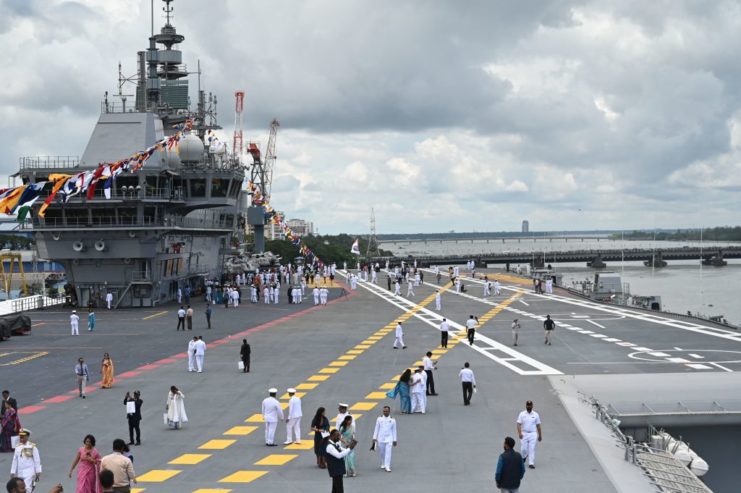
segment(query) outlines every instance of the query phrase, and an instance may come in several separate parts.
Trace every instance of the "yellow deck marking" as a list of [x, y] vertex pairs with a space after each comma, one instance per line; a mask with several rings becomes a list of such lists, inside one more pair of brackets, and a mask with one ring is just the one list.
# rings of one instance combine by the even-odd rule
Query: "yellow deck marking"
[[264, 423], [264, 422], [262, 414], [254, 414], [247, 419], [243, 422], [250, 423]]
[[131, 491], [131, 493], [141, 493], [146, 490], [145, 489], [145, 488], [132, 488]]
[[375, 407], [376, 407], [378, 403], [376, 402], [358, 402], [349, 408], [350, 410], [367, 411], [371, 410]]
[[241, 471], [238, 471], [218, 481], [221, 483], [227, 483], [231, 482], [238, 483], [249, 483], [259, 478], [268, 473], [268, 471], [250, 471], [245, 470]]
[[[310, 439], [308, 440], [304, 440], [300, 443], [295, 443], [288, 445], [283, 448], [286, 450], [309, 450], [313, 449], [314, 445], [314, 441]], [[313, 431], [311, 434], [313, 438]]]
[[284, 410], [288, 408], [289, 406], [290, 405], [286, 402], [284, 403], [280, 403], [280, 407]]
[[229, 493], [233, 490], [229, 489], [197, 489], [199, 490], [194, 490], [193, 493]]
[[311, 382], [313, 381], [317, 382], [321, 382], [325, 381], [331, 377], [328, 375], [314, 375], [310, 377], [306, 380]]
[[361, 342], [362, 345], [368, 345], [369, 347], [376, 343], [378, 341], [376, 340], [367, 339]]
[[388, 390], [392, 390], [395, 388], [396, 384], [397, 383], [385, 383], [380, 386], [379, 385], [379, 389]]
[[317, 387], [320, 384], [314, 383], [304, 383], [297, 385], [295, 388], [298, 390], [311, 390]]
[[154, 318], [165, 314], [169, 312], [166, 310], [165, 310], [146, 317], [142, 317], [144, 318], [141, 320], [146, 320]]
[[[0, 366], [7, 366], [20, 364], [38, 358], [42, 357], [48, 354], [48, 352], [33, 352], [28, 356], [17, 359], [6, 363], [0, 364]], [[11, 352], [4, 355], [19, 354], [30, 354], [27, 352]]]
[[383, 399], [387, 398], [387, 396], [385, 392], [371, 392], [364, 398], [369, 399]]
[[253, 426], [234, 426], [222, 434], [225, 435], [231, 435], [244, 436], [249, 434], [256, 430], [259, 427]]
[[345, 353], [347, 354], [351, 354], [358, 355], [363, 353], [363, 350], [349, 350]]
[[348, 363], [345, 361], [334, 361], [329, 364], [330, 367], [343, 367], [347, 365]]
[[211, 457], [211, 454], [184, 454], [174, 459], [167, 464], [180, 465], [193, 465], [198, 464], [207, 458]]
[[210, 440], [199, 447], [198, 448], [202, 450], [220, 450], [225, 449], [230, 446], [236, 442], [236, 440], [228, 439], [214, 439]]
[[349, 361], [353, 360], [358, 356], [356, 355], [343, 355], [338, 358], [338, 360]]
[[369, 344], [360, 344], [353, 347], [356, 349], [367, 349], [371, 347], [371, 345]]
[[163, 482], [173, 477], [182, 472], [181, 470], [152, 470], [142, 475], [137, 477], [137, 480], [141, 482]]
[[[290, 397], [288, 393], [284, 393], [279, 399], [282, 400], [286, 400], [290, 399]], [[306, 394], [306, 392], [296, 392], [295, 395], [300, 398], [304, 397]]]
[[258, 461], [254, 463], [254, 465], [263, 466], [280, 466], [286, 464], [299, 456], [296, 454], [271, 454]]
[[339, 368], [331, 368], [327, 367], [320, 370], [319, 369], [319, 373], [324, 374], [333, 374], [338, 372], [339, 370]]
[[490, 310], [481, 317], [480, 318], [480, 323], [477, 329], [484, 325], [484, 324], [497, 315], [507, 307], [515, 301], [522, 296], [522, 293], [517, 293], [505, 300], [499, 303], [499, 305]]

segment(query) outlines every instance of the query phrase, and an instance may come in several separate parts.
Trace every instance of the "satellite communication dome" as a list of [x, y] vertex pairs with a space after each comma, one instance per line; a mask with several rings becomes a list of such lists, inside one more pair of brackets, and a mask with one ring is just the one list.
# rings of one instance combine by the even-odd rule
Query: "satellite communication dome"
[[201, 140], [195, 134], [187, 134], [179, 141], [179, 151], [180, 159], [183, 163], [196, 162], [202, 160], [204, 151], [204, 146]]

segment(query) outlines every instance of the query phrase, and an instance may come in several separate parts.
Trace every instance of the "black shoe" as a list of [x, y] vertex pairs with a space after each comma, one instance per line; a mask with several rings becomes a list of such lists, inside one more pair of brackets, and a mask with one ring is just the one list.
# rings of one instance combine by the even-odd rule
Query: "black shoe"
[[138, 440], [135, 444], [136, 446], [140, 446], [141, 444], [140, 440], [139, 442]]
[[134, 441], [130, 441], [129, 443], [128, 441], [128, 445], [134, 445], [135, 443]]
[[535, 466], [531, 464], [531, 465], [528, 466], [530, 470], [531, 469], [535, 469]]
[[84, 395], [80, 396], [84, 399], [87, 397]]

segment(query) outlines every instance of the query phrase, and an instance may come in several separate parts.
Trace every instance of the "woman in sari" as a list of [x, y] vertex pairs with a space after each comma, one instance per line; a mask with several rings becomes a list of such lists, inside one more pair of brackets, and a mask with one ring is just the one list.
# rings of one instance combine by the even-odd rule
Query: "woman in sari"
[[394, 389], [388, 392], [387, 395], [390, 398], [395, 399], [398, 394], [400, 398], [401, 414], [411, 414], [411, 406], [410, 387], [409, 383], [411, 378], [411, 370], [407, 369], [401, 375]]
[[17, 436], [22, 427], [16, 411], [11, 404], [6, 402], [5, 411], [2, 417], [0, 417], [1, 430], [0, 435], [0, 452], [13, 452], [14, 450], [12, 446], [12, 437]]
[[69, 472], [69, 478], [71, 478], [74, 470], [79, 464], [75, 493], [99, 493], [101, 489], [98, 479], [101, 457], [99, 453], [95, 448], [95, 438], [91, 435], [86, 435], [83, 441], [84, 445], [78, 449], [77, 453]]
[[[353, 422], [353, 417], [350, 415], [346, 415], [339, 428], [342, 445], [346, 448], [349, 448], [354, 439]], [[351, 452], [344, 458], [346, 470], [346, 477], [357, 477], [356, 468], [356, 458], [354, 449], [351, 449]]]
[[114, 366], [113, 362], [108, 353], [104, 353], [104, 355], [101, 366], [102, 380], [101, 384], [101, 388], [106, 389], [111, 389], [114, 379]]
[[170, 391], [168, 395], [166, 407], [166, 414], [167, 424], [170, 428], [177, 429], [181, 428], [184, 423], [188, 421], [184, 406], [184, 394], [175, 386], [171, 386]]
[[317, 466], [323, 469], [326, 467], [325, 449], [321, 448], [325, 438], [329, 433], [329, 421], [325, 414], [325, 407], [319, 407], [311, 423], [311, 430], [315, 432], [314, 439], [314, 450], [317, 460]]

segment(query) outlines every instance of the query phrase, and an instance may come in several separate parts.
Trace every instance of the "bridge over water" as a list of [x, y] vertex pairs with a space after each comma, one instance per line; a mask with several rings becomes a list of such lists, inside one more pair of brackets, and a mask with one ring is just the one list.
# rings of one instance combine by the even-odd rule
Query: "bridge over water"
[[488, 264], [513, 264], [530, 265], [536, 268], [542, 267], [548, 263], [564, 263], [585, 262], [588, 266], [596, 268], [605, 267], [607, 262], [624, 261], [643, 261], [647, 266], [662, 267], [667, 265], [669, 261], [684, 260], [696, 260], [701, 261], [706, 265], [721, 266], [726, 264], [725, 259], [736, 259], [741, 258], [741, 246], [737, 247], [713, 248], [696, 248], [692, 247], [651, 249], [600, 249], [557, 251], [550, 251], [545, 254], [528, 252], [511, 252], [469, 255], [411, 256], [406, 257], [398, 256], [388, 258], [392, 264], [414, 259], [422, 266], [457, 264], [463, 264], [473, 259], [478, 267], [484, 267]]

